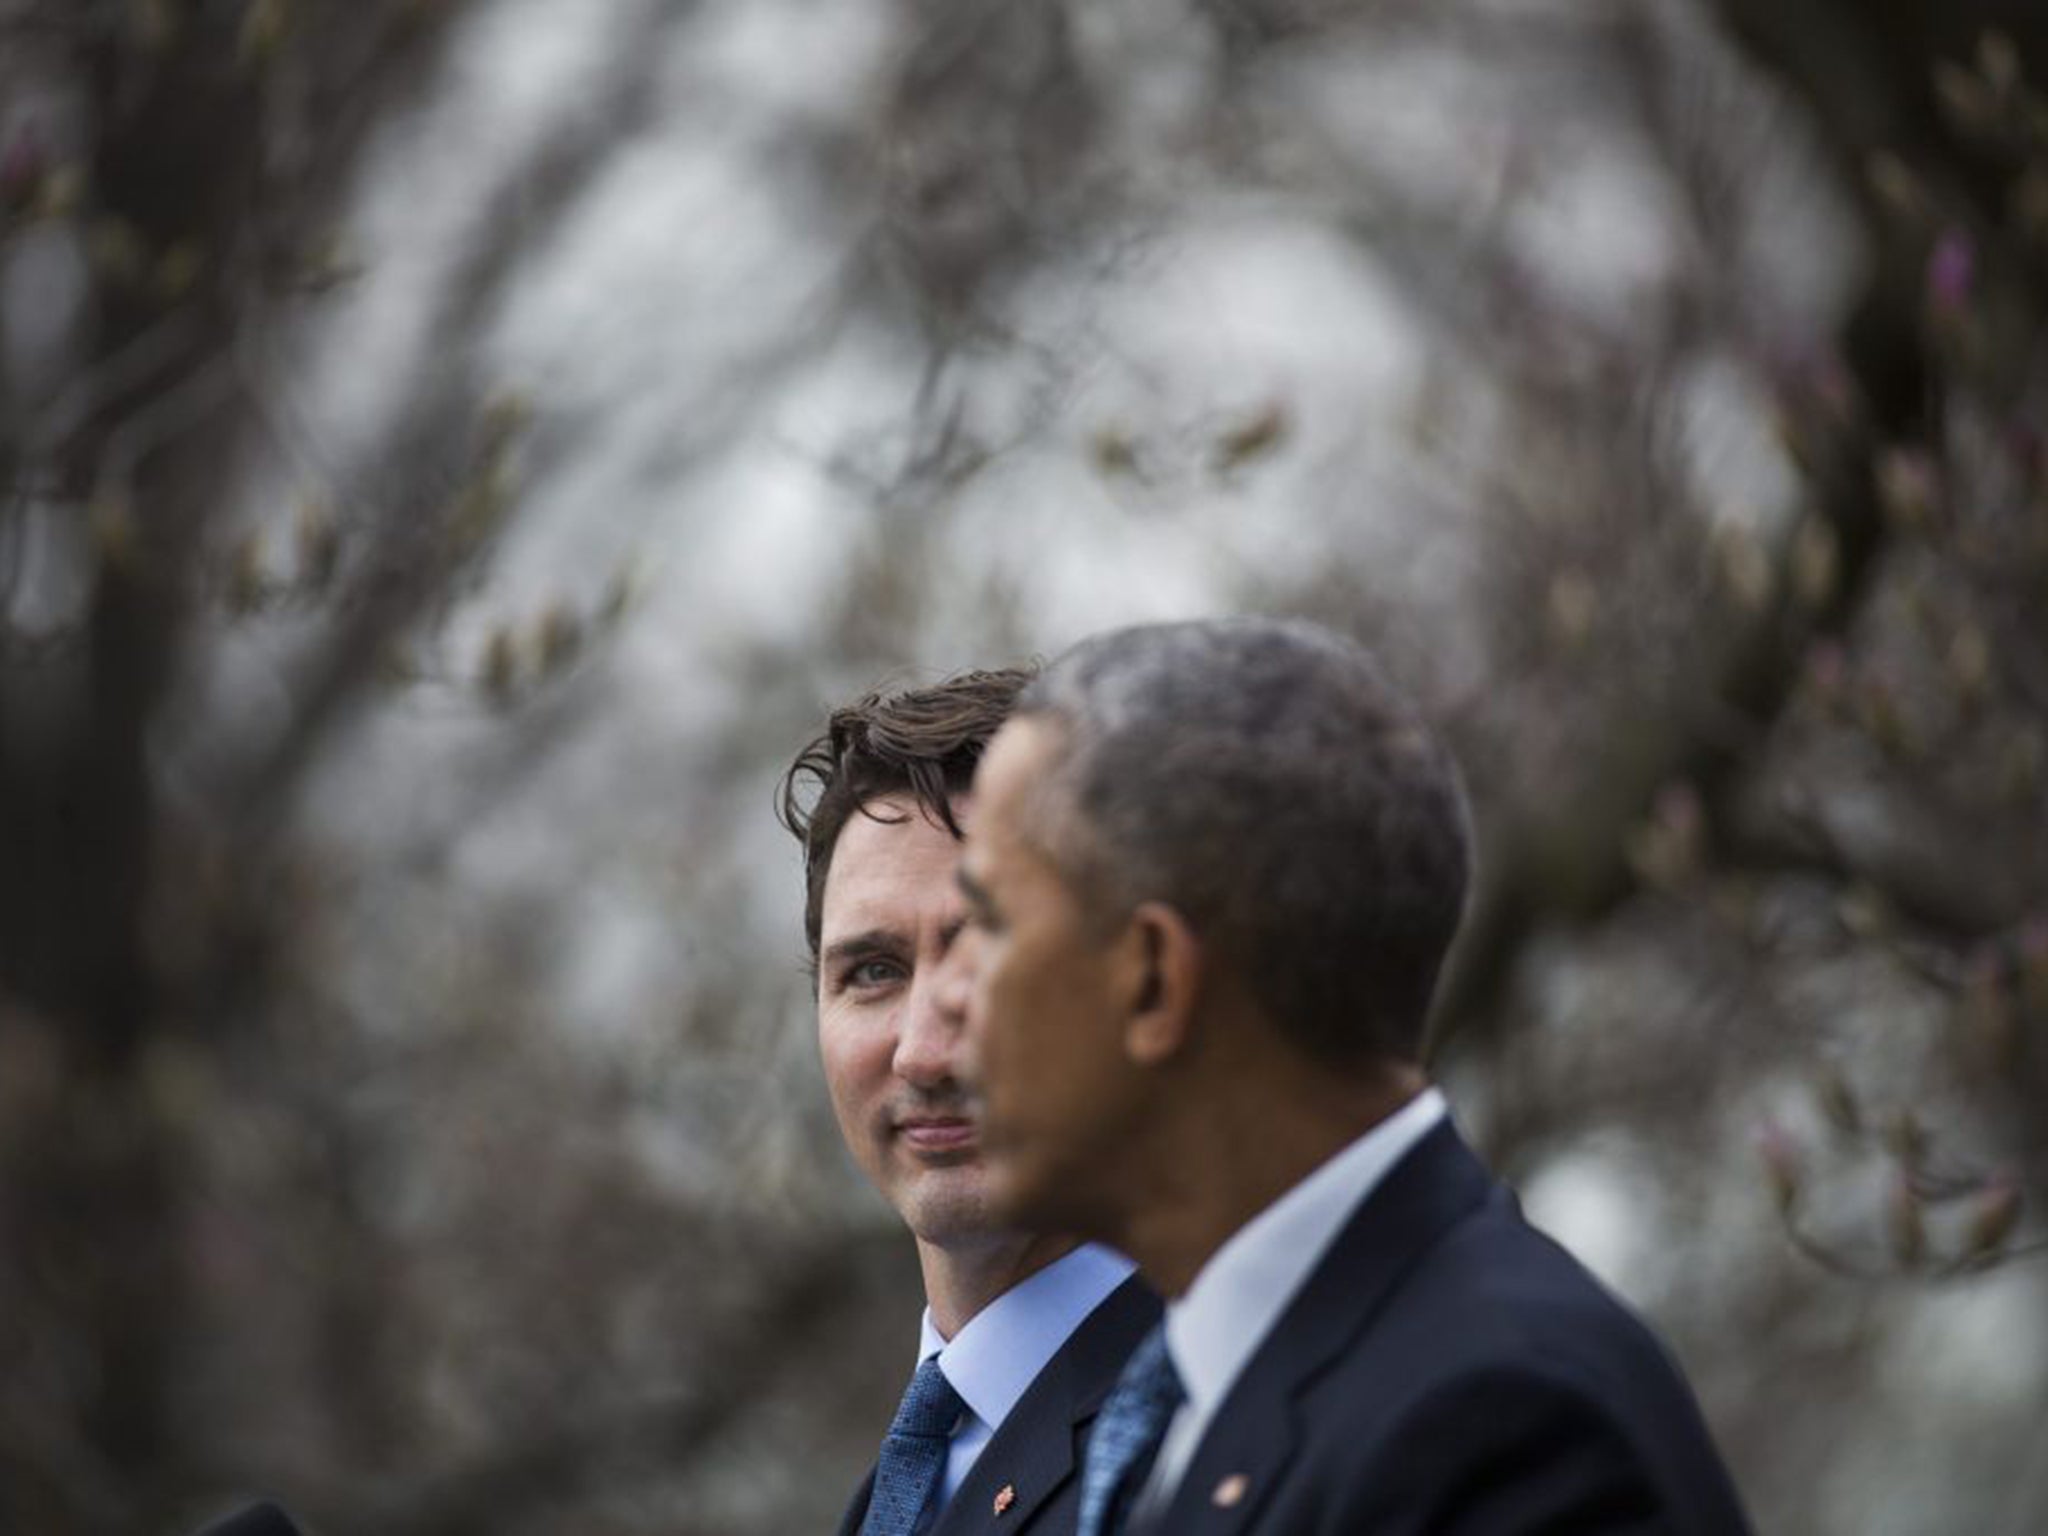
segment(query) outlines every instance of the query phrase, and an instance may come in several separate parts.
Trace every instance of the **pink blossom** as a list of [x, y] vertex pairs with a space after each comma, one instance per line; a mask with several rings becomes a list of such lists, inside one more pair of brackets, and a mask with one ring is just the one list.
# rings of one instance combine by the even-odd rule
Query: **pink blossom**
[[1756, 1148], [1763, 1162], [1768, 1184], [1780, 1209], [1788, 1213], [1797, 1202], [1802, 1174], [1800, 1148], [1789, 1133], [1774, 1120], [1766, 1119], [1757, 1128], [1754, 1139]]
[[1974, 245], [1967, 235], [1952, 228], [1941, 235], [1930, 254], [1927, 269], [1927, 286], [1930, 305], [1936, 314], [1952, 315], [1962, 310], [1968, 302], [1975, 284], [1976, 256]]
[[40, 180], [46, 168], [47, 150], [37, 126], [31, 123], [22, 128], [0, 154], [0, 195], [12, 200], [35, 186]]
[[1675, 781], [1662, 787], [1656, 796], [1655, 815], [1657, 820], [1679, 834], [1690, 835], [1698, 830], [1703, 819], [1703, 812], [1698, 792], [1690, 783]]
[[1848, 661], [1844, 647], [1838, 642], [1831, 640], [1820, 640], [1813, 644], [1807, 654], [1807, 672], [1812, 685], [1818, 694], [1831, 700], [1839, 696], [1847, 679]]

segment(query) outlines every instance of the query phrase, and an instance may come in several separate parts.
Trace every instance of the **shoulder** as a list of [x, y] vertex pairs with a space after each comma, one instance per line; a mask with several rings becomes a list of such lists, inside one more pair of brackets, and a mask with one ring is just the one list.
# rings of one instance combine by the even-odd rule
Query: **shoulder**
[[1371, 1465], [1358, 1481], [1377, 1507], [1440, 1510], [1441, 1520], [1415, 1529], [1501, 1532], [1542, 1529], [1739, 1532], [1747, 1528], [1708, 1429], [1678, 1366], [1649, 1327], [1562, 1248], [1523, 1221], [1504, 1191], [1451, 1230], [1418, 1263], [1385, 1310], [1303, 1395], [1309, 1452], [1331, 1457], [1330, 1467]]
[[1339, 1528], [1363, 1527], [1450, 1533], [1505, 1533], [1548, 1530], [1644, 1532], [1666, 1530], [1667, 1495], [1656, 1473], [1610, 1403], [1569, 1375], [1526, 1364], [1494, 1362], [1445, 1376], [1404, 1406], [1354, 1476], [1340, 1481], [1343, 1493], [1331, 1506]]
[[1522, 1219], [1512, 1194], [1497, 1186], [1491, 1197], [1424, 1250], [1356, 1343], [1369, 1352], [1409, 1344], [1449, 1372], [1489, 1371], [1511, 1364], [1596, 1383], [1611, 1376], [1676, 1376], [1676, 1368], [1661, 1342], [1641, 1318], [1565, 1249]]

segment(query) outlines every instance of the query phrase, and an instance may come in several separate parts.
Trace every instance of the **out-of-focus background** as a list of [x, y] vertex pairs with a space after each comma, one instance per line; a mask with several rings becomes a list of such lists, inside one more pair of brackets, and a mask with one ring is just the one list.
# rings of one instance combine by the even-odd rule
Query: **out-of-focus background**
[[2048, 1527], [2048, 1116], [2048, 18], [2016, 0], [0, 0], [0, 1529], [17, 1536], [174, 1532], [260, 1489], [332, 1536], [770, 1536], [826, 1529], [869, 1458], [913, 1353], [918, 1288], [906, 1241], [839, 1150], [813, 1057], [795, 849], [771, 818], [773, 778], [830, 706], [869, 686], [1050, 652], [1102, 625], [1223, 610], [1312, 614], [1378, 646], [1459, 747], [1483, 824], [1484, 884], [1439, 1023], [1437, 1061], [1465, 1123], [1545, 1223], [1659, 1322], [1690, 1372], [1763, 1531], [1838, 1536], [2035, 1536]]

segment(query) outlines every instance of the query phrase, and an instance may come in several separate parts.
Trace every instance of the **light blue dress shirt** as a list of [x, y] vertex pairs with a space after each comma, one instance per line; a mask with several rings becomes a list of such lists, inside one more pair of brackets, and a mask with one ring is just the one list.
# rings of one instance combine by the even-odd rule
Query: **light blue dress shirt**
[[1089, 1314], [1129, 1276], [1135, 1266], [1126, 1258], [1098, 1245], [1084, 1245], [1044, 1268], [984, 1307], [949, 1342], [936, 1330], [928, 1307], [923, 1314], [918, 1363], [936, 1354], [942, 1371], [969, 1409], [952, 1438], [941, 1492], [932, 1509], [951, 1499], [986, 1444], [1038, 1374]]
[[1168, 1305], [1164, 1322], [1168, 1349], [1187, 1396], [1170, 1423], [1135, 1513], [1142, 1518], [1154, 1518], [1176, 1490], [1206, 1429], [1239, 1375], [1352, 1214], [1409, 1150], [1448, 1114], [1441, 1092], [1431, 1087], [1336, 1154], [1233, 1234], [1210, 1258], [1182, 1296]]

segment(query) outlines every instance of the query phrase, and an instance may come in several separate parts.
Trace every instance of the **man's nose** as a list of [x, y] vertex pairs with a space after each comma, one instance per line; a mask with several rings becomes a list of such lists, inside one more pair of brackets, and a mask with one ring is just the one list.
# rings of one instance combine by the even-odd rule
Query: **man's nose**
[[934, 1086], [953, 1079], [959, 1050], [961, 1014], [945, 1005], [944, 965], [918, 973], [904, 999], [893, 1064], [896, 1075], [918, 1086]]
[[966, 1023], [973, 985], [975, 951], [979, 941], [975, 929], [965, 926], [947, 947], [933, 974], [934, 1007], [949, 1020], [957, 1031]]

